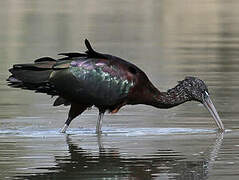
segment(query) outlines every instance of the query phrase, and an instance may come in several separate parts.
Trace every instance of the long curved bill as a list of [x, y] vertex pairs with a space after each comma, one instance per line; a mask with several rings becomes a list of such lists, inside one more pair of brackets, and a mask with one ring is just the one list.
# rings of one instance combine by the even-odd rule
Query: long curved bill
[[224, 131], [224, 126], [217, 112], [215, 107], [212, 102], [207, 92], [206, 91], [203, 97], [203, 103], [204, 105], [208, 110], [213, 117], [218, 127], [221, 131]]

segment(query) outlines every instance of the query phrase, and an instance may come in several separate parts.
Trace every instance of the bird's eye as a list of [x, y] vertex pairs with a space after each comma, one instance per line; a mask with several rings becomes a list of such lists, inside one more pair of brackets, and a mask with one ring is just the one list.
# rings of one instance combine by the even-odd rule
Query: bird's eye
[[205, 90], [202, 94], [202, 96], [205, 100], [205, 98], [209, 97], [209, 93], [206, 91]]
[[128, 70], [133, 74], [136, 74], [137, 72], [137, 71], [134, 67], [130, 66], [129, 66]]

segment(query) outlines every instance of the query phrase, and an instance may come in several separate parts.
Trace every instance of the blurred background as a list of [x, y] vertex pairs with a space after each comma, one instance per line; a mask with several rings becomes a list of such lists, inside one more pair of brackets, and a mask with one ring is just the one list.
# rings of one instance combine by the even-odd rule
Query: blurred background
[[[186, 76], [197, 76], [206, 82], [215, 105], [228, 131], [223, 138], [216, 138], [215, 125], [209, 113], [200, 105], [194, 102], [190, 102], [169, 110], [160, 110], [142, 105], [124, 107], [117, 115], [106, 115], [103, 126], [109, 135], [101, 140], [110, 148], [117, 149], [118, 156], [125, 155], [130, 164], [124, 163], [122, 168], [137, 165], [134, 160], [130, 161], [132, 154], [137, 154], [141, 149], [137, 162], [153, 154], [157, 154], [156, 164], [147, 163], [154, 160], [154, 156], [147, 160], [142, 162], [142, 171], [133, 168], [117, 173], [124, 178], [136, 178], [143, 177], [147, 178], [198, 179], [204, 178], [217, 179], [219, 175], [223, 179], [233, 178], [237, 179], [239, 160], [238, 130], [239, 126], [238, 120], [239, 64], [239, 1], [197, 0], [150, 0], [146, 1], [130, 0], [104, 0], [98, 1], [94, 0], [86, 1], [81, 0], [61, 1], [54, 0], [44, 1], [12, 0], [0, 2], [0, 149], [0, 160], [1, 178], [10, 178], [23, 175], [30, 178], [32, 174], [38, 175], [47, 172], [63, 172], [56, 160], [56, 152], [62, 156], [71, 154], [70, 146], [74, 140], [76, 145], [92, 153], [98, 150], [98, 140], [93, 134], [96, 123], [97, 110], [93, 109], [84, 113], [81, 118], [77, 118], [71, 125], [72, 140], [67, 140], [65, 136], [58, 133], [58, 129], [64, 124], [68, 111], [68, 107], [51, 107], [55, 99], [48, 96], [18, 89], [9, 88], [5, 80], [10, 75], [8, 70], [13, 64], [31, 62], [35, 59], [45, 56], [56, 58], [58, 53], [65, 52], [85, 52], [84, 38], [88, 39], [96, 50], [118, 56], [130, 61], [142, 69], [156, 86], [163, 91], [173, 87]], [[185, 159], [183, 169], [181, 164], [174, 166], [165, 162], [160, 165], [162, 152], [158, 148], [167, 150], [167, 154], [174, 161], [179, 161], [172, 156], [176, 150]], [[211, 153], [202, 154], [200, 150], [215, 149], [213, 144], [223, 146], [221, 152], [213, 155], [214, 169], [204, 168], [210, 161]], [[109, 178], [118, 177], [116, 173], [111, 176], [103, 176], [108, 173], [102, 170], [102, 178]], [[171, 171], [158, 169], [162, 165], [171, 167]], [[202, 128], [204, 136], [192, 136], [195, 132], [199, 133]], [[134, 148], [129, 145], [133, 142], [142, 144]], [[87, 135], [79, 131], [78, 127], [85, 128]], [[123, 132], [132, 137], [127, 141]], [[185, 139], [191, 139], [190, 143], [185, 146]], [[198, 169], [191, 172], [193, 165], [197, 165]], [[112, 166], [103, 161], [106, 168]], [[89, 156], [100, 158], [99, 154]], [[140, 132], [136, 136], [130, 132]], [[178, 132], [183, 133], [178, 140]], [[156, 128], [165, 128], [166, 132]], [[89, 141], [95, 144], [89, 147]], [[192, 163], [192, 156], [197, 159]], [[83, 177], [87, 178], [88, 170]], [[111, 132], [116, 135], [111, 138]], [[113, 157], [111, 152], [107, 157]], [[62, 173], [57, 178], [64, 177]], [[166, 136], [161, 137], [162, 131]], [[168, 140], [172, 142], [169, 147]], [[52, 170], [48, 168], [59, 167]], [[120, 162], [116, 167], [121, 167]], [[154, 165], [156, 169], [149, 167]], [[112, 145], [112, 141], [117, 144]], [[74, 177], [79, 177], [80, 173]]]

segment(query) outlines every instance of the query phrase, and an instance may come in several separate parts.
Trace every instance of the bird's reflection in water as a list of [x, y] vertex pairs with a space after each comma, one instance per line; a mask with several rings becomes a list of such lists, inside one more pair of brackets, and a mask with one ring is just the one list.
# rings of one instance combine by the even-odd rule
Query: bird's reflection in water
[[57, 166], [45, 169], [49, 172], [17, 178], [30, 179], [137, 179], [142, 180], [162, 178], [165, 179], [207, 179], [213, 167], [214, 162], [220, 149], [223, 139], [223, 133], [218, 133], [215, 141], [202, 156], [205, 157], [200, 160], [191, 160], [187, 159], [178, 152], [170, 149], [162, 149], [155, 152], [154, 156], [130, 157], [125, 156], [119, 152], [119, 149], [115, 148], [104, 148], [103, 143], [104, 137], [98, 136], [98, 142], [99, 152], [90, 152], [90, 150], [81, 148], [79, 143], [73, 143], [74, 136], [68, 135], [66, 136], [66, 140], [69, 150], [69, 155], [63, 156], [56, 156], [55, 160]]

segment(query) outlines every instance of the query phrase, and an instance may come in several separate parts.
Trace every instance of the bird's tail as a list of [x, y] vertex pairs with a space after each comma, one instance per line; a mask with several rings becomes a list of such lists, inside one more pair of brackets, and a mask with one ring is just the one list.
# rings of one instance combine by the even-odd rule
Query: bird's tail
[[57, 93], [55, 89], [51, 83], [49, 81], [49, 77], [53, 70], [52, 68], [56, 62], [57, 61], [53, 59], [48, 57], [44, 57], [36, 60], [31, 64], [16, 64], [10, 69], [8, 70], [12, 73], [11, 74], [7, 80], [9, 82], [8, 85], [12, 87], [26, 89], [30, 90], [34, 90], [35, 92], [46, 93], [50, 95], [57, 95]]

